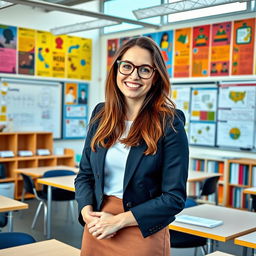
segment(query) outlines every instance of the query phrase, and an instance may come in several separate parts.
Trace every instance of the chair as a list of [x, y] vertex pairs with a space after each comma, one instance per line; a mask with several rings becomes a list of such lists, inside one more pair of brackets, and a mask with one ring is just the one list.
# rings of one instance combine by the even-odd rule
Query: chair
[[256, 213], [256, 195], [251, 195], [251, 201], [252, 199], [251, 206], [251, 211], [255, 211]]
[[30, 235], [25, 233], [17, 232], [1, 232], [0, 235], [0, 249], [4, 249], [6, 248], [28, 244], [36, 242], [34, 238]]
[[[194, 255], [196, 256], [197, 254], [197, 250], [200, 246], [201, 252], [202, 250], [203, 255], [206, 255], [207, 251], [206, 249], [207, 245], [207, 239], [205, 238], [181, 232], [172, 230], [169, 230], [170, 236], [171, 248], [195, 248]], [[192, 207], [197, 205], [196, 201], [195, 201], [192, 199], [189, 198], [186, 200], [185, 207], [186, 208]]]
[[[44, 235], [46, 235], [47, 213], [48, 215], [47, 206], [47, 186], [43, 186], [43, 190], [38, 192], [35, 188], [34, 182], [31, 178], [31, 177], [24, 174], [21, 174], [23, 178], [24, 182], [24, 191], [35, 195], [36, 199], [40, 201], [40, 202], [36, 211], [32, 224], [32, 229], [36, 228], [35, 227], [36, 222], [40, 212], [42, 205], [44, 205]], [[74, 213], [74, 207], [73, 203], [75, 198], [75, 193], [61, 189], [55, 188], [53, 186], [52, 191], [52, 200], [55, 201], [69, 201], [71, 209], [72, 218], [73, 222], [75, 220]], [[50, 177], [62, 176], [73, 175], [75, 174], [75, 172], [68, 170], [51, 170], [44, 173], [43, 178]]]
[[8, 213], [6, 212], [1, 212], [0, 215], [0, 228], [2, 228], [6, 226], [8, 222]]
[[190, 196], [188, 197], [197, 200], [201, 198], [203, 196], [208, 196], [214, 194], [215, 198], [215, 204], [218, 205], [218, 193], [217, 184], [219, 180], [220, 176], [216, 176], [205, 179], [201, 184], [200, 182], [200, 187], [199, 196]]

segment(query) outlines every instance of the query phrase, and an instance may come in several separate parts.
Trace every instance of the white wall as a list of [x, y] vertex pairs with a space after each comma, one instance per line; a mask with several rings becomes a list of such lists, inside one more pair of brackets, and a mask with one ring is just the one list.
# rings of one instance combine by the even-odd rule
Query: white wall
[[[181, 28], [191, 27], [206, 24], [218, 23], [219, 22], [236, 20], [255, 17], [255, 13], [251, 13], [253, 14], [249, 14], [231, 15], [233, 16], [214, 18], [208, 17], [199, 21], [178, 23], [179, 24], [164, 26], [160, 30], [152, 29], [141, 29], [122, 32], [105, 35], [101, 37], [101, 48], [105, 50], [102, 53], [102, 60], [101, 64], [102, 68], [101, 76], [102, 86], [103, 87], [105, 82], [107, 61], [107, 40], [110, 39], [140, 35], [147, 33], [152, 33], [160, 31], [171, 30]], [[204, 154], [205, 155], [223, 156], [228, 157], [233, 157], [256, 158], [256, 153], [254, 152], [224, 149], [220, 149], [216, 148], [195, 146], [190, 146], [190, 155], [196, 156]], [[256, 81], [256, 75], [252, 76], [246, 76], [226, 77], [192, 78], [171, 78], [171, 83], [188, 82], [212, 81], [229, 80], [241, 80], [252, 79]]]
[[[64, 25], [73, 24], [84, 21], [91, 20], [92, 18], [83, 16], [70, 14], [59, 12], [46, 12], [43, 10], [38, 8], [34, 8], [26, 6], [17, 5], [12, 7], [0, 10], [0, 24], [10, 25], [20, 27], [49, 31], [51, 28]], [[99, 80], [101, 69], [100, 71], [101, 66], [99, 64], [101, 60], [101, 51], [99, 36], [99, 30], [93, 30], [70, 34], [71, 35], [93, 39], [92, 62], [92, 80], [87, 82], [91, 83], [90, 84], [89, 91], [89, 114], [94, 107], [100, 100], [100, 95], [102, 90]], [[54, 147], [61, 147], [70, 148], [74, 149], [77, 154], [81, 153], [83, 146], [83, 140], [55, 140]], [[99, 1], [95, 0], [87, 3], [76, 6], [78, 8], [85, 9], [91, 11], [99, 12]], [[4, 74], [0, 74], [0, 77], [5, 75]]]

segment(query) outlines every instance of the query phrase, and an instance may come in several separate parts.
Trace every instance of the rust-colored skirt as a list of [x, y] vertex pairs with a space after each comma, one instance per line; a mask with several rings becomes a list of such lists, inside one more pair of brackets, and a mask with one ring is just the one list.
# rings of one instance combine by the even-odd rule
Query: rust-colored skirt
[[[143, 237], [138, 227], [134, 226], [121, 229], [117, 233], [113, 238], [98, 240], [90, 234], [85, 226], [83, 235], [81, 252], [81, 256], [170, 256], [170, 244], [169, 231], [167, 227], [152, 235], [146, 238]], [[114, 214], [118, 214], [124, 212], [122, 200], [116, 197], [112, 196], [106, 196], [104, 200], [102, 211], [108, 212]]]

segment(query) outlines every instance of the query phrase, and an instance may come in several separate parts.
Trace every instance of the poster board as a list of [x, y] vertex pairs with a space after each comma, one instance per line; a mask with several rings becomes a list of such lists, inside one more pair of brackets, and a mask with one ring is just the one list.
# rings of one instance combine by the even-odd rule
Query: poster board
[[13, 131], [43, 131], [52, 132], [54, 138], [61, 138], [61, 108], [62, 104], [61, 83], [44, 81], [17, 79], [2, 79], [0, 82], [0, 112], [1, 117], [0, 123], [5, 124], [11, 123]]

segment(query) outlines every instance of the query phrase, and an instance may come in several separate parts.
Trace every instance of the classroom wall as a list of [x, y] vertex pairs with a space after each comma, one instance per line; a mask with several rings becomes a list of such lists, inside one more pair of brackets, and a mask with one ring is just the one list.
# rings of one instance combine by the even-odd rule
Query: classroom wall
[[[107, 39], [116, 39], [124, 37], [128, 37], [161, 31], [178, 29], [181, 28], [191, 27], [200, 25], [216, 23], [226, 21], [238, 20], [243, 19], [250, 18], [254, 18], [255, 14], [228, 15], [224, 17], [215, 18], [207, 17], [207, 19], [194, 20], [193, 22], [184, 22], [173, 25], [163, 26], [160, 30], [150, 29], [141, 29], [133, 30], [101, 36], [101, 48], [104, 49], [102, 56], [102, 60], [101, 65], [102, 66], [101, 79], [102, 83], [104, 83], [107, 71]], [[221, 149], [209, 147], [195, 146], [190, 146], [190, 155], [196, 156], [205, 155], [209, 155], [231, 157], [256, 158], [255, 152], [244, 151], [236, 150]], [[214, 77], [192, 78], [170, 78], [171, 83], [176, 82], [182, 83], [197, 82], [205, 82], [229, 80], [235, 81], [237, 80], [256, 79], [256, 76], [249, 75], [251, 76], [238, 76], [230, 78], [228, 77]]]
[[[41, 30], [49, 31], [49, 29], [54, 27], [73, 24], [93, 19], [85, 16], [75, 15], [59, 12], [46, 12], [43, 10], [38, 8], [34, 8], [26, 6], [17, 5], [10, 8], [0, 10], [0, 24], [4, 24], [9, 25], [34, 29]], [[103, 86], [100, 80], [101, 65], [98, 64], [101, 62], [101, 56], [100, 37], [99, 30], [92, 30], [88, 31], [73, 33], [69, 35], [88, 38], [92, 38], [93, 42], [92, 59], [92, 80], [88, 81], [90, 85], [89, 90], [89, 101], [88, 105], [89, 109], [89, 116], [93, 108], [101, 99], [102, 92], [104, 89], [100, 87]], [[84, 144], [83, 140], [55, 140], [54, 144], [54, 148], [60, 147], [65, 148], [70, 148], [74, 149], [77, 154], [80, 154], [82, 150]], [[84, 9], [92, 11], [99, 12], [99, 1], [92, 1], [76, 6], [78, 8]], [[0, 77], [5, 76], [3, 73]], [[17, 74], [15, 77], [19, 77]]]

